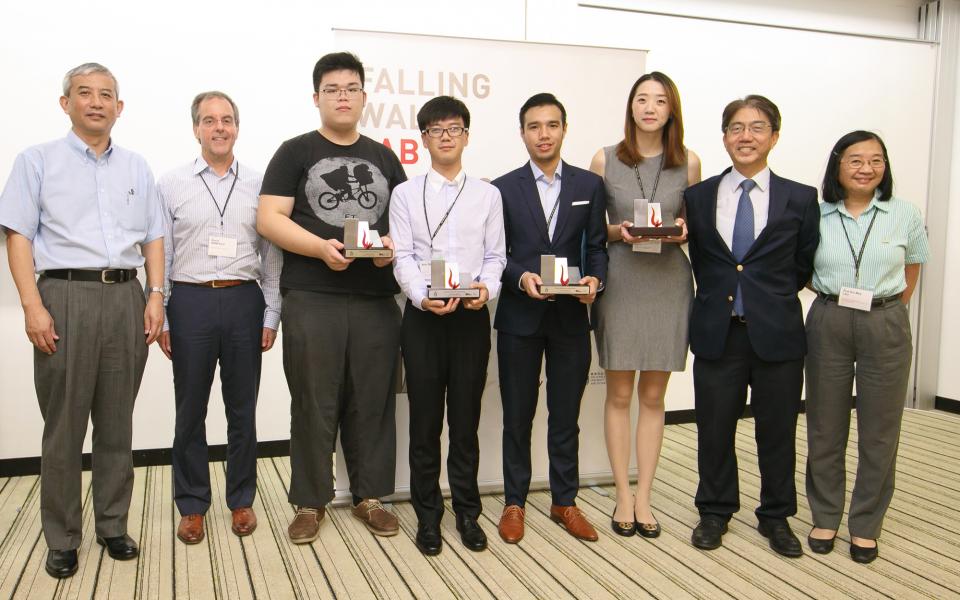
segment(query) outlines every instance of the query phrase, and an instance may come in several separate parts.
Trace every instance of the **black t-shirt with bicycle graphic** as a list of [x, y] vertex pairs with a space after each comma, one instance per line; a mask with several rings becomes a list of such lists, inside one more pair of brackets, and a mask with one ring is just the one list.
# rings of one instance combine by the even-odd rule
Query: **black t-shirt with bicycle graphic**
[[[346, 217], [367, 221], [382, 235], [389, 232], [389, 198], [394, 187], [407, 179], [400, 162], [391, 149], [363, 135], [354, 144], [343, 146], [330, 142], [316, 130], [283, 142], [272, 158], [264, 175], [261, 194], [295, 198], [291, 219], [306, 230], [323, 238], [343, 240], [343, 222]], [[284, 251], [284, 265], [281, 278], [281, 288], [338, 293], [356, 293], [378, 295], [391, 295], [399, 292], [390, 267], [376, 268], [371, 259], [357, 259], [344, 272], [331, 271], [322, 260]]]

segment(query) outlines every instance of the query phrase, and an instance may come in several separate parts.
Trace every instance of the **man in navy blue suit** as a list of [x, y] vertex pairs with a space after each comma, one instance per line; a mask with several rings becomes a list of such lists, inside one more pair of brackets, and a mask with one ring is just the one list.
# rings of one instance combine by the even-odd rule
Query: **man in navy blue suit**
[[698, 432], [698, 467], [700, 479], [695, 501], [701, 518], [692, 535], [692, 545], [708, 551], [719, 547], [731, 516], [740, 509], [735, 439], [738, 419], [743, 414], [749, 385], [761, 478], [760, 504], [756, 511], [759, 532], [769, 539], [771, 549], [785, 556], [802, 556], [802, 549], [786, 518], [796, 513], [795, 467], [795, 431], [803, 384], [803, 360], [806, 350], [802, 310], [797, 293], [810, 279], [818, 240], [819, 214], [816, 189], [776, 176], [767, 165], [767, 156], [779, 138], [781, 118], [777, 106], [762, 96], [753, 95], [728, 103], [722, 118], [723, 141], [734, 167], [685, 190], [690, 256], [698, 288], [690, 320], [690, 342], [694, 360], [695, 409]]
[[[550, 93], [532, 95], [520, 110], [520, 132], [531, 161], [492, 182], [502, 194], [508, 264], [502, 275], [502, 289], [495, 320], [501, 395], [504, 414], [503, 454], [506, 504], [499, 526], [499, 533], [507, 543], [517, 543], [523, 538], [525, 502], [531, 477], [530, 445], [532, 424], [538, 401], [541, 367], [546, 354], [549, 471], [552, 502], [550, 517], [577, 538], [595, 542], [598, 534], [575, 505], [578, 488], [578, 418], [591, 360], [590, 323], [586, 307], [593, 302], [606, 276], [607, 267], [604, 184], [599, 176], [561, 161], [560, 152], [567, 125], [565, 107]], [[588, 296], [546, 296], [539, 293], [541, 255], [564, 257], [584, 274], [579, 283], [590, 287]]]

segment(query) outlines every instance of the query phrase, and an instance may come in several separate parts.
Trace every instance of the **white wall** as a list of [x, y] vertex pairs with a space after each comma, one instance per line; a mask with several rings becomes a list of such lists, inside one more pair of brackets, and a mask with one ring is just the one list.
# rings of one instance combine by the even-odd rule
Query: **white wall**
[[[753, 91], [771, 96], [785, 114], [782, 137], [771, 158], [772, 168], [784, 176], [817, 185], [831, 144], [843, 133], [856, 127], [878, 130], [888, 142], [899, 195], [925, 206], [929, 127], [936, 49], [927, 45], [582, 8], [572, 0], [494, 0], [483, 2], [357, 0], [346, 10], [307, 0], [270, 5], [212, 4], [174, 0], [145, 8], [140, 3], [18, 3], [1, 8], [0, 66], [6, 76], [0, 118], [0, 177], [5, 177], [17, 152], [28, 145], [63, 135], [70, 125], [56, 103], [63, 72], [82, 61], [97, 60], [116, 72], [127, 107], [115, 130], [116, 142], [145, 154], [157, 175], [192, 157], [198, 149], [189, 132], [188, 101], [201, 89], [221, 88], [235, 96], [243, 118], [237, 152], [240, 159], [262, 168], [280, 142], [319, 124], [311, 99], [310, 71], [317, 57], [332, 49], [332, 27], [649, 49], [648, 68], [663, 70], [676, 80], [683, 96], [688, 145], [702, 156], [705, 176], [729, 164], [720, 141], [719, 114], [726, 101]], [[915, 2], [890, 0], [713, 2], [678, 0], [620, 4], [670, 12], [706, 13], [721, 18], [856, 31], [862, 34], [908, 36], [915, 32]], [[42, 425], [33, 392], [30, 348], [22, 332], [22, 316], [9, 274], [0, 273], [0, 329], [7, 346], [0, 363], [0, 458], [38, 455]], [[172, 384], [168, 362], [154, 348], [135, 412], [135, 447], [168, 447], [172, 439]], [[278, 348], [266, 356], [258, 422], [261, 439], [286, 439], [289, 429], [289, 402]], [[626, 96], [627, 89], [609, 89], [602, 65], [589, 72], [569, 73], [560, 65], [544, 64], [560, 77], [581, 79], [584, 93]], [[674, 376], [667, 403], [672, 410], [693, 407], [689, 373]], [[208, 430], [210, 443], [224, 443], [222, 404], [211, 403]], [[591, 126], [590, 114], [571, 114], [571, 128]], [[945, 389], [960, 399], [957, 385], [942, 368]], [[944, 354], [955, 359], [960, 350], [955, 345]], [[588, 156], [570, 156], [572, 162], [585, 164]], [[618, 131], [608, 132], [610, 144], [618, 140]]]

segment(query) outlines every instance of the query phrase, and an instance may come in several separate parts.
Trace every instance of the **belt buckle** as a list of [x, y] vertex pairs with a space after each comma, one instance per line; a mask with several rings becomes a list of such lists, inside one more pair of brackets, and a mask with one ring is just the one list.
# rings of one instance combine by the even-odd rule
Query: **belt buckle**
[[218, 281], [219, 280], [212, 280], [211, 283], [211, 288], [217, 289], [215, 288], [227, 287], [225, 286], [217, 285]]
[[746, 320], [745, 316], [741, 315], [734, 315], [733, 318], [735, 320], [739, 323], [742, 324], [746, 324]]
[[110, 269], [106, 269], [101, 271], [100, 276], [101, 283], [106, 284], [113, 284], [118, 282], [115, 280], [108, 280], [107, 275], [109, 273], [113, 273], [117, 270]]

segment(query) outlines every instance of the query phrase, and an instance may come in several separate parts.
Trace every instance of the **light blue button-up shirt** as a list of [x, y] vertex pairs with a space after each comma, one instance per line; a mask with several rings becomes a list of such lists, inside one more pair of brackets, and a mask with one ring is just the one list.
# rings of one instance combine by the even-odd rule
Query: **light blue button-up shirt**
[[75, 268], [92, 269], [115, 268], [131, 269], [141, 267], [145, 261], [137, 246], [161, 238], [163, 234], [163, 222], [152, 174], [145, 160], [139, 155], [113, 144], [99, 157], [71, 130], [64, 138], [28, 148], [16, 158], [12, 171], [0, 198], [0, 226], [15, 231], [32, 241], [35, 269], [38, 273], [52, 269]]
[[[560, 193], [561, 185], [561, 181], [562, 161], [557, 163], [557, 167], [552, 180], [548, 182], [545, 173], [532, 161], [529, 162], [536, 182], [542, 207], [543, 207], [545, 220], [550, 218], [551, 211], [556, 204]], [[548, 235], [552, 240], [555, 229], [559, 213], [559, 206], [548, 224]]]
[[[875, 198], [856, 219], [847, 211], [842, 202], [820, 204], [820, 242], [815, 255], [813, 281], [814, 289], [829, 294], [838, 295], [843, 286], [854, 287], [872, 291], [875, 298], [884, 298], [903, 292], [906, 287], [904, 268], [906, 264], [925, 263], [930, 255], [925, 228], [918, 208], [908, 202], [895, 198], [884, 202]], [[865, 235], [875, 214], [876, 219], [866, 243], [860, 268], [860, 278], [857, 282], [854, 256], [850, 249], [851, 243], [854, 251], [859, 254]]]

